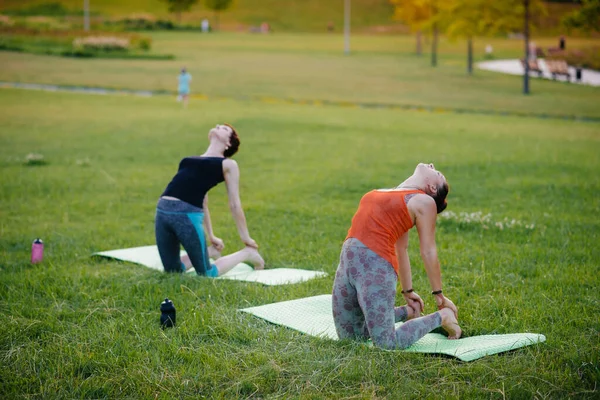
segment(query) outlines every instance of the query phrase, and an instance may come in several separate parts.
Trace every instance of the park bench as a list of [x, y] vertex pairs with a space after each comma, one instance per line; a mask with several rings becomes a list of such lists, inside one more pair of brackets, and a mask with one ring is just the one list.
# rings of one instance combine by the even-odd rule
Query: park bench
[[544, 58], [546, 56], [544, 50], [542, 48], [538, 47], [537, 47], [535, 51], [536, 51], [536, 57], [539, 58]]
[[[542, 76], [542, 71], [538, 64], [537, 60], [533, 60], [533, 59], [528, 61], [529, 67], [529, 71], [534, 72], [535, 72], [539, 75], [537, 76]], [[525, 64], [525, 60], [523, 59], [521, 59], [521, 63], [524, 69], [526, 67]]]
[[552, 74], [553, 79], [556, 79], [557, 75], [565, 75], [567, 79], [570, 83], [571, 76], [568, 70], [568, 66], [565, 60], [546, 60], [546, 64], [550, 73]]

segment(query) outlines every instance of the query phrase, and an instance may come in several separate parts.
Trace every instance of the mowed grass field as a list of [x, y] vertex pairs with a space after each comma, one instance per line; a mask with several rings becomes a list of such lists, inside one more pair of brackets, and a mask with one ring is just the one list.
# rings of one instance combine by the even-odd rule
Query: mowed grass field
[[[0, 259], [0, 334], [2, 398], [165, 398], [202, 396], [220, 398], [350, 398], [397, 397], [420, 398], [592, 398], [598, 396], [599, 310], [599, 163], [600, 138], [597, 124], [505, 117], [474, 116], [225, 101], [194, 101], [186, 111], [170, 97], [145, 98], [2, 90], [0, 95], [3, 123], [0, 139]], [[408, 176], [418, 161], [434, 161], [450, 180], [449, 212], [492, 213], [492, 221], [513, 220], [533, 228], [469, 222], [466, 217], [439, 220], [437, 238], [446, 292], [460, 307], [460, 320], [466, 335], [525, 332], [545, 333], [547, 343], [467, 363], [448, 358], [379, 350], [348, 342], [332, 342], [305, 336], [237, 312], [238, 308], [329, 293], [341, 244], [359, 199], [368, 189], [394, 186]], [[215, 122], [230, 121], [238, 127], [243, 142], [240, 153], [242, 199], [252, 236], [259, 242], [268, 267], [294, 267], [328, 271], [329, 277], [297, 285], [273, 287], [195, 277], [168, 275], [130, 264], [90, 258], [93, 251], [153, 244], [154, 204], [182, 156], [200, 153], [206, 144], [206, 132]], [[226, 204], [223, 186], [211, 191], [211, 214], [216, 231], [231, 252], [241, 246]], [[410, 248], [415, 288], [424, 295], [429, 313], [434, 310], [415, 235]], [[178, 308], [178, 328], [166, 331], [158, 329], [159, 304], [167, 296]], [[30, 241], [39, 236], [46, 241], [46, 258], [42, 264], [29, 265]], [[30, 152], [43, 153], [47, 165], [25, 166], [22, 159]]]
[[[431, 67], [428, 53], [420, 57], [414, 54], [415, 38], [408, 36], [356, 36], [352, 38], [352, 55], [343, 55], [343, 37], [339, 35], [292, 34], [255, 35], [231, 33], [213, 34], [157, 32], [152, 34], [154, 52], [158, 54], [174, 54], [174, 61], [78, 59], [0, 52], [0, 81], [95, 86], [114, 88], [175, 91], [177, 74], [184, 65], [193, 75], [192, 93], [211, 96], [288, 98], [306, 100], [322, 100], [518, 112], [585, 117], [600, 117], [599, 88], [535, 79], [531, 80], [531, 96], [522, 95], [522, 77], [477, 70], [472, 77], [466, 73], [466, 45], [463, 41], [451, 42], [441, 38], [438, 67]], [[497, 59], [521, 58], [523, 43], [519, 40], [489, 39], [475, 39], [476, 58], [481, 61], [486, 43], [492, 43]], [[569, 39], [569, 45], [574, 48], [590, 46], [599, 41], [591, 39]], [[554, 38], [536, 39], [538, 45], [545, 48], [556, 45]]]
[[[378, 38], [356, 40], [357, 54], [347, 57], [336, 53], [339, 42], [324, 36], [298, 35], [263, 37], [221, 34], [212, 41], [160, 33], [154, 36], [156, 48], [178, 53], [178, 62], [81, 60], [0, 53], [0, 80], [173, 90], [178, 67], [185, 61], [194, 75], [193, 90], [209, 95], [209, 100], [193, 99], [185, 111], [173, 97], [104, 96], [0, 89], [0, 398], [439, 398], [597, 398], [600, 375], [599, 273], [600, 205], [600, 124], [568, 120], [305, 105], [242, 99], [247, 96], [391, 102], [547, 113], [555, 112], [597, 116], [598, 89], [533, 80], [533, 96], [520, 96], [520, 78], [480, 72], [473, 78], [465, 77], [459, 47], [445, 47], [438, 70], [429, 69], [427, 61], [403, 52], [377, 51]], [[546, 334], [546, 343], [466, 363], [450, 358], [375, 349], [356, 343], [319, 340], [237, 312], [238, 308], [330, 293], [341, 246], [361, 195], [374, 188], [391, 187], [403, 181], [420, 161], [434, 162], [450, 181], [449, 208], [438, 220], [437, 239], [445, 292], [457, 305], [465, 336], [526, 332]], [[154, 244], [154, 208], [159, 195], [176, 170], [179, 158], [205, 150], [208, 129], [220, 122], [234, 123], [240, 133], [241, 196], [251, 235], [259, 243], [268, 268], [291, 267], [328, 271], [329, 277], [295, 285], [267, 287], [256, 284], [163, 274], [143, 267], [90, 257], [96, 251]], [[216, 234], [225, 240], [227, 252], [241, 247], [228, 207], [223, 185], [210, 191], [211, 216]], [[410, 247], [415, 289], [425, 298], [427, 312], [435, 311], [414, 232]], [[178, 328], [164, 331], [159, 328], [159, 304], [167, 296], [177, 305]], [[45, 240], [46, 254], [43, 264], [29, 264], [31, 243], [37, 236]], [[43, 154], [46, 165], [25, 165], [28, 153]], [[508, 55], [516, 51], [508, 41], [499, 44]], [[409, 74], [391, 73], [402, 66]]]

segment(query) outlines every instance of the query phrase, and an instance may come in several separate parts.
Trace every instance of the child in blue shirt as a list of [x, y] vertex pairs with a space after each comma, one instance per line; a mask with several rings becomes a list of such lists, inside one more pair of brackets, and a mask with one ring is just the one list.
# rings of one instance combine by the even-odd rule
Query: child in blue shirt
[[190, 84], [192, 77], [187, 71], [185, 67], [183, 67], [180, 74], [178, 77], [178, 101], [183, 101], [184, 107], [187, 107], [190, 90]]

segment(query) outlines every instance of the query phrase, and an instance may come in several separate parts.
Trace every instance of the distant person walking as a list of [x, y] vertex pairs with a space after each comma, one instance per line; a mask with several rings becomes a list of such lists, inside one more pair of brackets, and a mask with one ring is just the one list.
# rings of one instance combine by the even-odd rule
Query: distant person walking
[[210, 30], [210, 24], [208, 19], [204, 18], [201, 23], [201, 31], [204, 33], [208, 33]]
[[178, 77], [178, 101], [182, 101], [184, 108], [187, 108], [190, 90], [190, 83], [192, 80], [192, 76], [187, 71], [185, 67], [183, 67]]

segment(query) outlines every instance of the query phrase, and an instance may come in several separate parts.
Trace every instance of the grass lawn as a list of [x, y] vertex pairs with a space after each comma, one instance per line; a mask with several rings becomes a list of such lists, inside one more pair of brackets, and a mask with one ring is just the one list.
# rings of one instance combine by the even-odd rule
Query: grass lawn
[[[219, 14], [220, 27], [229, 30], [247, 30], [251, 26], [257, 26], [267, 21], [275, 32], [325, 32], [328, 22], [334, 23], [336, 33], [343, 30], [344, 1], [302, 0], [236, 0], [230, 8]], [[407, 31], [408, 29], [392, 19], [394, 9], [388, 0], [351, 0], [351, 23], [353, 32]], [[158, 18], [168, 18], [176, 20], [178, 16], [168, 13], [166, 2], [159, 0], [96, 0], [89, 3], [92, 16], [115, 17], [123, 17], [131, 15], [150, 14]], [[560, 20], [565, 14], [578, 8], [577, 4], [559, 3], [547, 3], [547, 15], [538, 15], [535, 19], [540, 21], [540, 31], [556, 36], [565, 33], [560, 26]], [[1, 0], [0, 11], [29, 9], [41, 4], [60, 3], [74, 14], [82, 14], [83, 4], [82, 0]], [[203, 18], [208, 18], [214, 28], [217, 21], [217, 15], [206, 8], [199, 0], [189, 11], [181, 14], [181, 22], [193, 26], [198, 26]]]
[[[600, 117], [600, 88], [531, 79], [531, 96], [522, 95], [522, 77], [477, 70], [472, 77], [466, 74], [466, 46], [464, 42], [441, 41], [438, 68], [430, 67], [428, 55], [414, 56], [414, 38], [407, 36], [355, 36], [352, 40], [353, 55], [343, 56], [343, 36], [337, 35], [291, 34], [257, 35], [229, 33], [211, 35], [160, 32], [153, 34], [153, 53], [175, 55], [175, 60], [136, 60], [76, 59], [5, 52], [0, 52], [0, 81], [95, 86], [144, 90], [176, 90], [176, 78], [180, 68], [185, 65], [193, 75], [192, 92], [213, 96], [241, 97], [250, 96], [408, 105], [596, 117]], [[522, 51], [522, 42], [516, 40], [480, 39], [475, 41], [477, 58], [481, 59], [485, 43], [492, 43], [497, 58], [518, 58]], [[572, 39], [569, 46], [584, 47], [595, 43], [590, 39]], [[539, 39], [538, 44], [544, 47], [553, 45], [553, 39]]]
[[[145, 98], [37, 92], [0, 89], [0, 357], [0, 398], [383, 398], [597, 398], [600, 375], [599, 273], [600, 207], [600, 133], [598, 124], [511, 117], [426, 113], [194, 99], [186, 111], [170, 97]], [[466, 335], [533, 332], [546, 334], [547, 343], [466, 363], [449, 358], [374, 349], [356, 343], [327, 341], [305, 336], [235, 311], [239, 308], [330, 292], [342, 242], [361, 195], [370, 189], [395, 185], [409, 175], [418, 161], [431, 161], [447, 175], [451, 186], [448, 212], [492, 214], [490, 225], [459, 217], [439, 219], [437, 235], [445, 292], [458, 305], [460, 321]], [[325, 270], [330, 277], [296, 285], [273, 287], [196, 277], [167, 275], [138, 266], [89, 257], [95, 251], [152, 244], [155, 202], [183, 156], [203, 152], [209, 127], [226, 120], [240, 130], [241, 195], [252, 237], [259, 243], [268, 266]], [[131, 86], [141, 85], [134, 76], [154, 87], [175, 79], [174, 64], [142, 63], [103, 63], [9, 55], [22, 61], [22, 74], [43, 59], [51, 76], [60, 62], [65, 67], [58, 76], [81, 83], [96, 73], [118, 85], [118, 65]], [[215, 229], [231, 252], [240, 246], [222, 185], [211, 192], [211, 215]], [[542, 102], [560, 93], [596, 94], [583, 88], [542, 82], [534, 84], [540, 94], [525, 99], [506, 86], [503, 96]], [[428, 313], [434, 310], [415, 235], [411, 237], [410, 253], [416, 290], [424, 296]], [[368, 68], [367, 59], [391, 69], [393, 55], [345, 57], [323, 54], [323, 61], [347, 66], [347, 78], [353, 68]], [[334, 88], [354, 93], [340, 82], [324, 87], [328, 79], [319, 76], [309, 92], [302, 92], [303, 78], [289, 77], [295, 94], [320, 97]], [[158, 328], [159, 303], [168, 295], [178, 308], [178, 328], [164, 331]], [[226, 54], [197, 67], [218, 71], [216, 64], [241, 71], [243, 54]], [[46, 258], [41, 265], [28, 264], [31, 241], [38, 236], [46, 242]], [[203, 78], [200, 70], [195, 74], [197, 89], [219, 91], [229, 86]], [[48, 164], [29, 167], [22, 162], [29, 152], [42, 153]], [[306, 60], [300, 52], [289, 52], [273, 58]], [[284, 68], [272, 80], [283, 84], [288, 69]], [[133, 75], [134, 66], [148, 66], [148, 75], [142, 70]], [[456, 72], [452, 86], [467, 80]], [[285, 90], [274, 82], [266, 91]], [[515, 219], [513, 227], [494, 223]], [[2, 69], [2, 80], [16, 69]], [[439, 68], [452, 76], [454, 66]], [[498, 88], [513, 81], [498, 79]], [[489, 98], [501, 100], [501, 95], [489, 92]], [[68, 74], [77, 65], [81, 74]], [[392, 89], [377, 96], [392, 96]], [[258, 75], [258, 67], [245, 66]], [[382, 81], [393, 82], [384, 72]]]
[[[333, 22], [338, 33], [343, 29], [343, 2], [338, 2], [315, 0], [304, 0], [300, 2], [293, 0], [236, 0], [230, 8], [220, 13], [218, 18], [221, 28], [232, 30], [242, 29], [246, 30], [251, 26], [257, 26], [267, 21], [276, 32], [287, 31], [299, 31], [326, 32], [328, 22]], [[150, 14], [159, 18], [177, 20], [177, 15], [168, 13], [167, 3], [160, 0], [103, 0], [90, 2], [90, 10], [93, 14], [108, 17], [125, 17], [131, 15]], [[352, 0], [352, 20], [353, 28], [362, 31], [372, 30], [378, 26], [399, 24], [392, 20], [393, 6], [386, 0]], [[205, 18], [209, 19], [214, 30], [217, 22], [216, 14], [204, 7], [203, 2], [197, 2], [189, 12], [181, 13], [181, 22], [200, 28], [200, 21]], [[15, 10], [28, 8], [36, 4], [54, 2], [47, 0], [3, 0], [0, 6], [0, 10]], [[83, 2], [76, 0], [58, 0], [68, 10], [82, 12]]]

